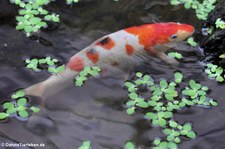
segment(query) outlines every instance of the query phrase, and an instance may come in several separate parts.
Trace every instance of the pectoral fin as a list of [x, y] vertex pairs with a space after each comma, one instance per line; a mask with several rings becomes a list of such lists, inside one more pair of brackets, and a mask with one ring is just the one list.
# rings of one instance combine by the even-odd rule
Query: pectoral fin
[[174, 43], [169, 43], [165, 44], [157, 45], [154, 47], [154, 51], [159, 52], [165, 52], [170, 49], [176, 47], [176, 44]]
[[172, 58], [171, 58], [168, 56], [163, 52], [159, 52], [158, 54], [157, 52], [157, 56], [165, 62], [171, 65], [174, 65], [176, 66], [180, 63], [178, 61]]

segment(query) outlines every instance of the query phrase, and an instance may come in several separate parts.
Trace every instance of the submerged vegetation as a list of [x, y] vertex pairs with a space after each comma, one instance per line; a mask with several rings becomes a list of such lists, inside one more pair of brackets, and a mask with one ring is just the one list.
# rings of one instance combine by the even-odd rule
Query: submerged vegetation
[[[181, 143], [182, 138], [186, 138], [193, 139], [196, 137], [196, 133], [192, 129], [192, 124], [188, 122], [184, 124], [180, 124], [175, 121], [174, 114], [177, 110], [180, 110], [185, 107], [194, 106], [199, 106], [203, 107], [216, 106], [218, 103], [211, 98], [207, 97], [208, 87], [202, 85], [193, 80], [189, 80], [189, 85], [183, 88], [179, 88], [185, 85], [182, 73], [178, 72], [174, 73], [174, 79], [170, 82], [162, 78], [157, 84], [150, 75], [144, 75], [140, 72], [136, 72], [136, 78], [132, 81], [127, 81], [125, 84], [128, 94], [129, 99], [126, 104], [127, 110], [127, 114], [132, 115], [136, 112], [144, 110], [145, 119], [149, 120], [153, 126], [162, 128], [162, 132], [167, 136], [162, 139], [157, 137], [154, 141], [153, 145], [155, 149], [164, 149], [168, 148], [173, 149], [177, 148], [177, 144]], [[143, 92], [143, 87], [145, 89]]]

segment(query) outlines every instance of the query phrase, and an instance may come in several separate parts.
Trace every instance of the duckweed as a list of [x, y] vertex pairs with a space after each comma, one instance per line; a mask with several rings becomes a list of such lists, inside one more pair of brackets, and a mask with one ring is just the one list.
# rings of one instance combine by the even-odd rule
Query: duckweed
[[197, 44], [194, 40], [193, 37], [189, 37], [191, 38], [188, 38], [187, 43], [192, 46], [197, 46]]
[[204, 0], [200, 2], [201, 1], [195, 0], [170, 0], [171, 5], [177, 5], [184, 4], [184, 6], [186, 9], [190, 9], [191, 8], [195, 10], [196, 15], [198, 19], [202, 20], [206, 20], [208, 15], [215, 7], [216, 0]]
[[47, 26], [47, 21], [59, 22], [59, 15], [54, 14], [50, 14], [48, 13], [50, 12], [43, 8], [43, 6], [48, 4], [51, 2], [48, 0], [36, 0], [32, 1], [20, 0], [10, 0], [10, 2], [15, 4], [19, 6], [21, 8], [19, 11], [19, 16], [15, 17], [18, 22], [17, 26], [16, 27], [17, 30], [22, 30], [27, 34], [25, 35], [29, 36], [33, 33], [38, 31], [42, 28], [46, 28]]
[[79, 72], [79, 75], [77, 75], [74, 82], [75, 84], [75, 86], [79, 87], [83, 86], [84, 82], [90, 77], [94, 77], [98, 76], [101, 70], [100, 67], [96, 66], [91, 67], [89, 66], [85, 66], [83, 70]]
[[[151, 76], [137, 72], [134, 80], [130, 81], [126, 81], [124, 85], [128, 92], [128, 96], [129, 100], [126, 102], [127, 114], [132, 115], [140, 111], [144, 111], [144, 116], [146, 120], [150, 121], [153, 126], [162, 128], [163, 134], [167, 135], [163, 138], [156, 138], [153, 143], [153, 149], [165, 149], [169, 148], [174, 149], [178, 148], [178, 144], [180, 144], [183, 138], [192, 139], [196, 138], [197, 133], [192, 130], [193, 127], [192, 124], [188, 122], [184, 124], [180, 124], [174, 120], [174, 113], [176, 110], [180, 110], [184, 107], [191, 106], [200, 106], [202, 107], [217, 106], [217, 102], [211, 98], [207, 97], [208, 87], [202, 85], [194, 80], [190, 80], [187, 86], [182, 89], [180, 84], [184, 84], [183, 81], [183, 74], [179, 72], [174, 72], [174, 78], [172, 81], [168, 81], [165, 79], [161, 79], [156, 83]], [[143, 86], [146, 90], [143, 94]]]
[[135, 149], [135, 145], [131, 142], [128, 142], [126, 143], [124, 148], [127, 149]]
[[225, 23], [221, 18], [217, 18], [216, 23], [215, 21], [216, 28], [225, 29]]
[[224, 76], [225, 78], [224, 74], [224, 70], [223, 68], [213, 64], [210, 63], [206, 65], [205, 73], [211, 78], [215, 79], [219, 82], [224, 82]]
[[19, 117], [24, 119], [29, 117], [29, 114], [32, 112], [36, 113], [40, 111], [41, 110], [37, 107], [31, 106], [30, 107], [28, 103], [28, 99], [29, 98], [25, 97], [25, 93], [23, 89], [21, 89], [16, 91], [15, 91], [13, 95], [11, 96], [12, 100], [13, 101], [8, 101], [3, 103], [2, 106], [4, 110], [4, 112], [0, 112], [0, 120], [2, 120], [14, 115], [18, 116]]
[[[48, 22], [50, 21], [58, 23], [60, 20], [59, 15], [55, 13], [51, 13], [43, 7], [47, 5], [52, 1], [48, 0], [10, 0], [10, 2], [20, 7], [19, 14], [16, 18], [17, 22], [16, 30], [23, 30], [28, 37], [34, 33], [39, 32], [41, 28], [47, 28], [48, 26]], [[77, 3], [82, 0], [66, 0], [66, 3], [69, 4]], [[116, 1], [118, 0], [113, 0]]]
[[91, 142], [89, 141], [84, 141], [80, 147], [77, 149], [91, 149]]
[[178, 59], [182, 59], [183, 58], [182, 54], [181, 54], [177, 52], [169, 52], [168, 55], [169, 57]]
[[57, 67], [57, 65], [59, 62], [58, 60], [50, 57], [45, 57], [47, 58], [43, 58], [37, 59], [39, 58], [30, 59], [26, 59], [25, 62], [26, 64], [26, 68], [30, 69], [34, 71], [38, 72], [44, 69], [44, 68], [48, 68], [47, 69], [49, 73], [57, 74], [64, 71], [65, 70], [65, 66], [63, 65]]

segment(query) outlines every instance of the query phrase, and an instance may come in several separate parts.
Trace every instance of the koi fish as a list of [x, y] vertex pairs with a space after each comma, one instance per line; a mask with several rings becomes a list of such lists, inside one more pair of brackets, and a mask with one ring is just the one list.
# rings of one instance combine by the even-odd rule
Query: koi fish
[[141, 63], [141, 62], [146, 61], [148, 56], [154, 56], [159, 58], [168, 64], [175, 65], [179, 63], [176, 60], [169, 57], [165, 54], [166, 51], [176, 46], [180, 42], [184, 40], [193, 34], [195, 29], [192, 25], [169, 22], [170, 23], [165, 23], [147, 24], [139, 26], [130, 27], [110, 34], [103, 37], [95, 41], [90, 45], [70, 58], [69, 62], [67, 63], [64, 71], [59, 75], [55, 74], [46, 80], [40, 83], [34, 85], [25, 89], [26, 95], [38, 96], [42, 97], [48, 94], [55, 94], [63, 89], [74, 79], [85, 66], [89, 66], [91, 67], [96, 65], [100, 67], [103, 72], [107, 71], [111, 73], [115, 70], [119, 70], [122, 72], [126, 72], [130, 70]]

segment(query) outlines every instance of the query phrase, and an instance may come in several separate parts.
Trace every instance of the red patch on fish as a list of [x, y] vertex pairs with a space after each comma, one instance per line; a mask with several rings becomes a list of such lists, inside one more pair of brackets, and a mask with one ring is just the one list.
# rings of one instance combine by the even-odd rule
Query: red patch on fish
[[155, 45], [154, 44], [154, 43], [155, 42], [151, 41], [153, 36], [154, 28], [149, 25], [150, 26], [146, 25], [144, 25], [137, 27], [138, 26], [128, 28], [123, 30], [125, 30], [125, 31], [131, 34], [138, 36], [139, 40], [139, 44], [140, 44], [146, 47], [151, 46]]
[[98, 62], [99, 58], [99, 52], [93, 49], [89, 49], [91, 50], [87, 51], [86, 55], [89, 60], [93, 62], [92, 63], [96, 64]]
[[103, 48], [107, 50], [111, 50], [115, 45], [115, 43], [111, 38], [107, 37], [95, 45], [100, 46]]
[[126, 44], [125, 46], [127, 55], [129, 55], [129, 56], [133, 54], [135, 50], [134, 47], [129, 44]]
[[81, 71], [84, 67], [85, 66], [83, 58], [82, 58], [78, 56], [73, 56], [75, 57], [72, 57], [67, 65], [71, 70], [77, 71]]
[[[168, 37], [173, 34], [176, 33], [177, 29], [177, 25], [173, 24], [160, 23], [158, 24], [150, 24], [139, 26], [131, 27], [123, 30], [125, 31], [136, 36], [138, 36], [139, 42], [139, 44], [143, 45], [143, 46], [148, 48], [151, 47], [156, 46], [154, 45], [159, 44], [167, 43], [169, 42]], [[165, 32], [164, 27], [165, 27], [169, 28], [170, 29]]]

